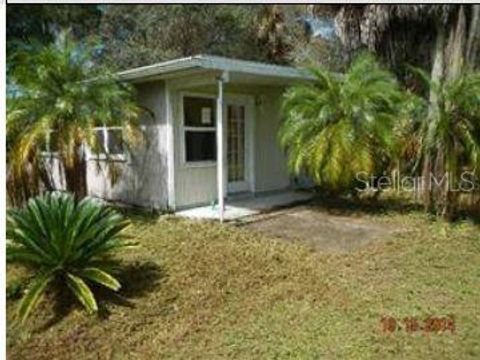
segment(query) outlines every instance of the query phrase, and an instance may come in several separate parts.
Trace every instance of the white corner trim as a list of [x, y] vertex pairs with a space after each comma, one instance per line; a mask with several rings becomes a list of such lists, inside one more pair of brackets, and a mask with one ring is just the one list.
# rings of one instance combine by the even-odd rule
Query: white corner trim
[[255, 160], [256, 152], [256, 111], [254, 103], [254, 96], [249, 96], [247, 100], [247, 115], [249, 112], [251, 117], [250, 120], [250, 129], [249, 134], [250, 140], [249, 153], [250, 151], [249, 158], [249, 165], [248, 163], [249, 171], [249, 175], [250, 179], [249, 180], [250, 192], [255, 193], [256, 181], [255, 167], [256, 159]]

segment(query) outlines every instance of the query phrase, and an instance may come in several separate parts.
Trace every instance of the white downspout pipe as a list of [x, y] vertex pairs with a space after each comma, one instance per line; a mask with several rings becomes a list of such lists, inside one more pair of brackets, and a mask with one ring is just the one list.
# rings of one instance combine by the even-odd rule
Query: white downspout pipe
[[224, 203], [224, 149], [223, 145], [224, 141], [224, 136], [223, 125], [224, 121], [223, 116], [223, 91], [224, 77], [220, 76], [217, 81], [218, 85], [217, 102], [217, 146], [217, 189], [219, 214], [219, 218], [220, 222], [224, 222], [224, 210], [225, 212]]

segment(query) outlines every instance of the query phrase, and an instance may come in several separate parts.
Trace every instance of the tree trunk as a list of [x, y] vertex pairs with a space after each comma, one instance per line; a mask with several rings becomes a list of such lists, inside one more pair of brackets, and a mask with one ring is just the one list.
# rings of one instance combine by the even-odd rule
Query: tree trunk
[[479, 49], [478, 49], [480, 41], [480, 5], [472, 5], [472, 12], [470, 24], [469, 29], [468, 39], [466, 47], [466, 52], [467, 64], [472, 68], [476, 68], [476, 60], [478, 53]]
[[74, 160], [71, 166], [67, 166], [67, 163], [64, 159], [63, 161], [65, 172], [66, 190], [74, 194], [77, 199], [84, 198], [87, 194], [86, 171], [86, 161], [83, 150], [81, 145], [77, 145], [74, 156]]
[[[466, 59], [467, 26], [465, 10], [465, 6], [461, 5], [458, 10], [455, 24], [450, 29], [445, 57], [446, 58], [445, 79], [448, 81], [452, 81], [460, 76], [464, 67]], [[439, 210], [442, 217], [446, 220], [450, 220], [455, 216], [454, 212], [456, 207], [457, 195], [451, 190], [457, 184], [457, 177], [459, 176], [458, 165], [456, 161], [446, 163], [446, 157], [452, 155], [443, 153], [443, 159], [442, 159], [444, 171], [448, 171], [449, 181], [440, 190], [442, 191], [438, 194], [439, 204]], [[446, 144], [442, 144], [442, 150], [445, 151], [453, 152], [455, 158], [460, 156], [458, 147], [454, 143], [453, 148], [445, 150], [444, 148]], [[447, 103], [443, 104], [447, 110], [451, 105]]]
[[466, 22], [465, 6], [461, 5], [459, 8], [454, 26], [451, 26], [447, 45], [445, 51], [446, 63], [445, 74], [445, 78], [450, 81], [458, 77], [461, 73], [463, 66], [465, 63], [465, 48], [467, 39]]
[[[433, 57], [431, 79], [434, 86], [442, 86], [444, 81], [451, 81], [459, 77], [462, 71], [466, 60], [467, 26], [465, 6], [461, 5], [455, 15], [455, 20], [453, 24], [448, 26], [442, 23], [437, 23], [437, 34]], [[452, 192], [452, 187], [456, 182], [455, 178], [458, 174], [455, 164], [447, 164], [447, 158], [451, 156], [450, 152], [457, 150], [455, 145], [453, 149], [447, 148], [447, 144], [444, 140], [432, 150], [426, 154], [424, 169], [424, 178], [429, 179], [427, 172], [433, 170], [435, 178], [444, 181], [433, 190], [430, 183], [427, 179], [427, 185], [424, 189], [425, 209], [430, 210], [435, 209], [437, 213], [446, 219], [452, 219], [455, 206], [456, 197]], [[443, 100], [439, 97], [438, 90], [432, 87], [430, 91], [428, 115], [428, 120], [432, 121], [440, 116], [441, 108], [444, 107], [448, 110], [449, 104], [441, 103]]]
[[[432, 56], [433, 60], [432, 62], [431, 81], [435, 84], [441, 84], [444, 76], [444, 60], [445, 38], [445, 29], [443, 24], [438, 24], [434, 48]], [[423, 195], [425, 211], [430, 212], [434, 210], [434, 199], [432, 189], [432, 164], [434, 153], [433, 154], [430, 148], [424, 155], [424, 162], [422, 172], [422, 176], [424, 181], [423, 186]], [[440, 107], [439, 101], [440, 101], [437, 91], [433, 88], [430, 89], [429, 98], [428, 121], [432, 121], [439, 115]]]

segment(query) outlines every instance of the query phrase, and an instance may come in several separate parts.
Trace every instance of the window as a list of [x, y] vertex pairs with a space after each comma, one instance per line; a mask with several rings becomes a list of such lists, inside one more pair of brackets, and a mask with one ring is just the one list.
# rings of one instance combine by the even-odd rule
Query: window
[[[106, 158], [107, 153], [112, 158], [118, 160], [124, 160], [125, 152], [123, 140], [123, 131], [121, 127], [98, 127], [94, 129], [94, 131], [98, 141], [99, 148], [90, 150], [90, 156], [96, 158]], [[47, 134], [45, 141], [40, 144], [42, 153], [46, 156], [56, 155], [58, 152], [58, 132], [55, 130], [50, 130]]]
[[215, 100], [210, 98], [204, 98], [187, 96], [183, 98], [184, 124], [184, 135], [185, 157], [186, 162], [216, 161], [216, 139], [215, 116]]
[[100, 157], [106, 157], [106, 155], [115, 159], [123, 159], [125, 154], [124, 146], [123, 141], [123, 131], [121, 127], [100, 127], [94, 129], [97, 139], [99, 146], [98, 150]]
[[124, 155], [123, 136], [122, 129], [120, 128], [109, 128], [111, 129], [107, 129], [107, 135], [106, 148], [108, 153], [112, 155]]
[[47, 134], [44, 142], [42, 142], [40, 146], [41, 150], [44, 154], [45, 155], [49, 156], [54, 155], [58, 153], [58, 146], [57, 131], [55, 130], [49, 130]]

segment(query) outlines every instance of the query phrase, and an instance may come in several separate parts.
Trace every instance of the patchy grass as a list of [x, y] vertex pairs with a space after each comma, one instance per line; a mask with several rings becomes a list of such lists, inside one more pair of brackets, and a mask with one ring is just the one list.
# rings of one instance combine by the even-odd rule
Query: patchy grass
[[[70, 307], [67, 300], [49, 294], [26, 328], [19, 328], [13, 321], [17, 301], [13, 295], [7, 303], [8, 327], [8, 354], [11, 359], [93, 358], [97, 359], [150, 358], [293, 358], [310, 359], [321, 358], [480, 358], [480, 239], [479, 226], [465, 222], [450, 225], [428, 221], [421, 213], [385, 214], [363, 214], [366, 218], [403, 227], [404, 231], [349, 253], [329, 253], [313, 252], [300, 243], [290, 243], [231, 226], [185, 221], [170, 216], [156, 217], [132, 216], [135, 224], [131, 231], [141, 241], [141, 247], [124, 255], [124, 269], [120, 275], [124, 285], [120, 296], [100, 294], [102, 310], [99, 316], [89, 316], [79, 307]], [[451, 314], [455, 317], [456, 333], [408, 333], [404, 330], [391, 333], [381, 332], [380, 321], [383, 316], [392, 316], [399, 320], [412, 315], [422, 321], [428, 316], [445, 316]], [[18, 293], [18, 279], [25, 275], [20, 269], [9, 267], [7, 277], [12, 294]]]

